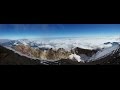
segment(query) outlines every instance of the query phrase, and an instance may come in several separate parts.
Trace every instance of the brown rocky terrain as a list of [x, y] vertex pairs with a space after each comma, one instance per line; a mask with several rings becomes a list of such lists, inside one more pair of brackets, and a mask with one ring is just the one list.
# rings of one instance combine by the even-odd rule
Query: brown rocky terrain
[[60, 48], [57, 50], [53, 50], [52, 48], [47, 50], [37, 49], [33, 48], [29, 46], [21, 45], [16, 45], [18, 46], [13, 46], [12, 48], [19, 52], [21, 52], [21, 53], [26, 55], [29, 56], [38, 58], [44, 60], [54, 60], [67, 59], [71, 53], [71, 52], [66, 51], [62, 48]]
[[44, 50], [40, 48], [38, 49], [36, 49], [26, 45], [16, 45], [18, 46], [13, 46], [12, 48], [19, 52], [21, 52], [21, 53], [26, 55], [29, 56], [41, 59], [42, 60], [52, 60], [52, 61], [64, 59], [68, 59], [69, 58], [69, 54], [70, 56], [72, 53], [76, 53], [77, 55], [84, 54], [88, 56], [92, 56], [93, 54], [97, 52], [97, 50], [90, 50], [78, 48], [78, 47], [73, 50], [69, 51], [64, 50], [66, 49], [60, 48], [57, 50], [51, 49], [53, 48], [45, 50]]

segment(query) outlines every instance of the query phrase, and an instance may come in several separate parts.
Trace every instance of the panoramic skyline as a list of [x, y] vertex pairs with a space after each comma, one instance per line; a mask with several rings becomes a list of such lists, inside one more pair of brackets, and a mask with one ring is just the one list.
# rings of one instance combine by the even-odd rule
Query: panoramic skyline
[[113, 36], [119, 36], [120, 34], [120, 24], [0, 24], [0, 39], [15, 39], [32, 38], [42, 38], [59, 37], [96, 37]]

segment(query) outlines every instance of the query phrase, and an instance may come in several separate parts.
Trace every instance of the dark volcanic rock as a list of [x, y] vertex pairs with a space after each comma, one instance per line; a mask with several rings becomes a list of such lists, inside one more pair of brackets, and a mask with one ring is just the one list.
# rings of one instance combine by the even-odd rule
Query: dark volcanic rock
[[84, 49], [77, 47], [74, 49], [74, 51], [77, 55], [84, 54], [88, 56], [91, 56], [97, 52], [97, 50], [92, 50]]

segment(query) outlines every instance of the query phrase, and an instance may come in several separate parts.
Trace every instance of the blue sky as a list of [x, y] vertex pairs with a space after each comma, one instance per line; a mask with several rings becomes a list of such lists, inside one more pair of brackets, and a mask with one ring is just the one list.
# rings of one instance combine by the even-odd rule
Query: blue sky
[[53, 37], [87, 37], [91, 36], [95, 37], [100, 36], [111, 36], [120, 35], [120, 24], [0, 24], [0, 38], [9, 39], [13, 39], [30, 38], [44, 38], [48, 37], [46, 38]]

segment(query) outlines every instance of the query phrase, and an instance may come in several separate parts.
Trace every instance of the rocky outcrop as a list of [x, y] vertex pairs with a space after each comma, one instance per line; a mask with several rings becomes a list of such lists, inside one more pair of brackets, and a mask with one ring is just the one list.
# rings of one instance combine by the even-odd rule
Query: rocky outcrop
[[60, 48], [57, 50], [53, 50], [52, 48], [50, 49], [44, 49], [44, 51], [42, 47], [42, 49], [38, 48], [40, 49], [36, 49], [26, 45], [27, 46], [23, 45], [16, 45], [18, 46], [13, 46], [12, 48], [19, 52], [21, 52], [21, 53], [26, 55], [32, 57], [38, 58], [42, 60], [54, 60], [67, 59], [71, 53], [71, 52], [66, 51], [62, 48]]
[[72, 52], [66, 51], [64, 50], [66, 49], [60, 48], [59, 48], [56, 53], [56, 57], [59, 59], [67, 59], [71, 53]]
[[77, 55], [84, 54], [90, 57], [98, 51], [99, 50], [94, 50], [82, 49], [78, 47], [77, 46], [74, 50], [74, 51]]

